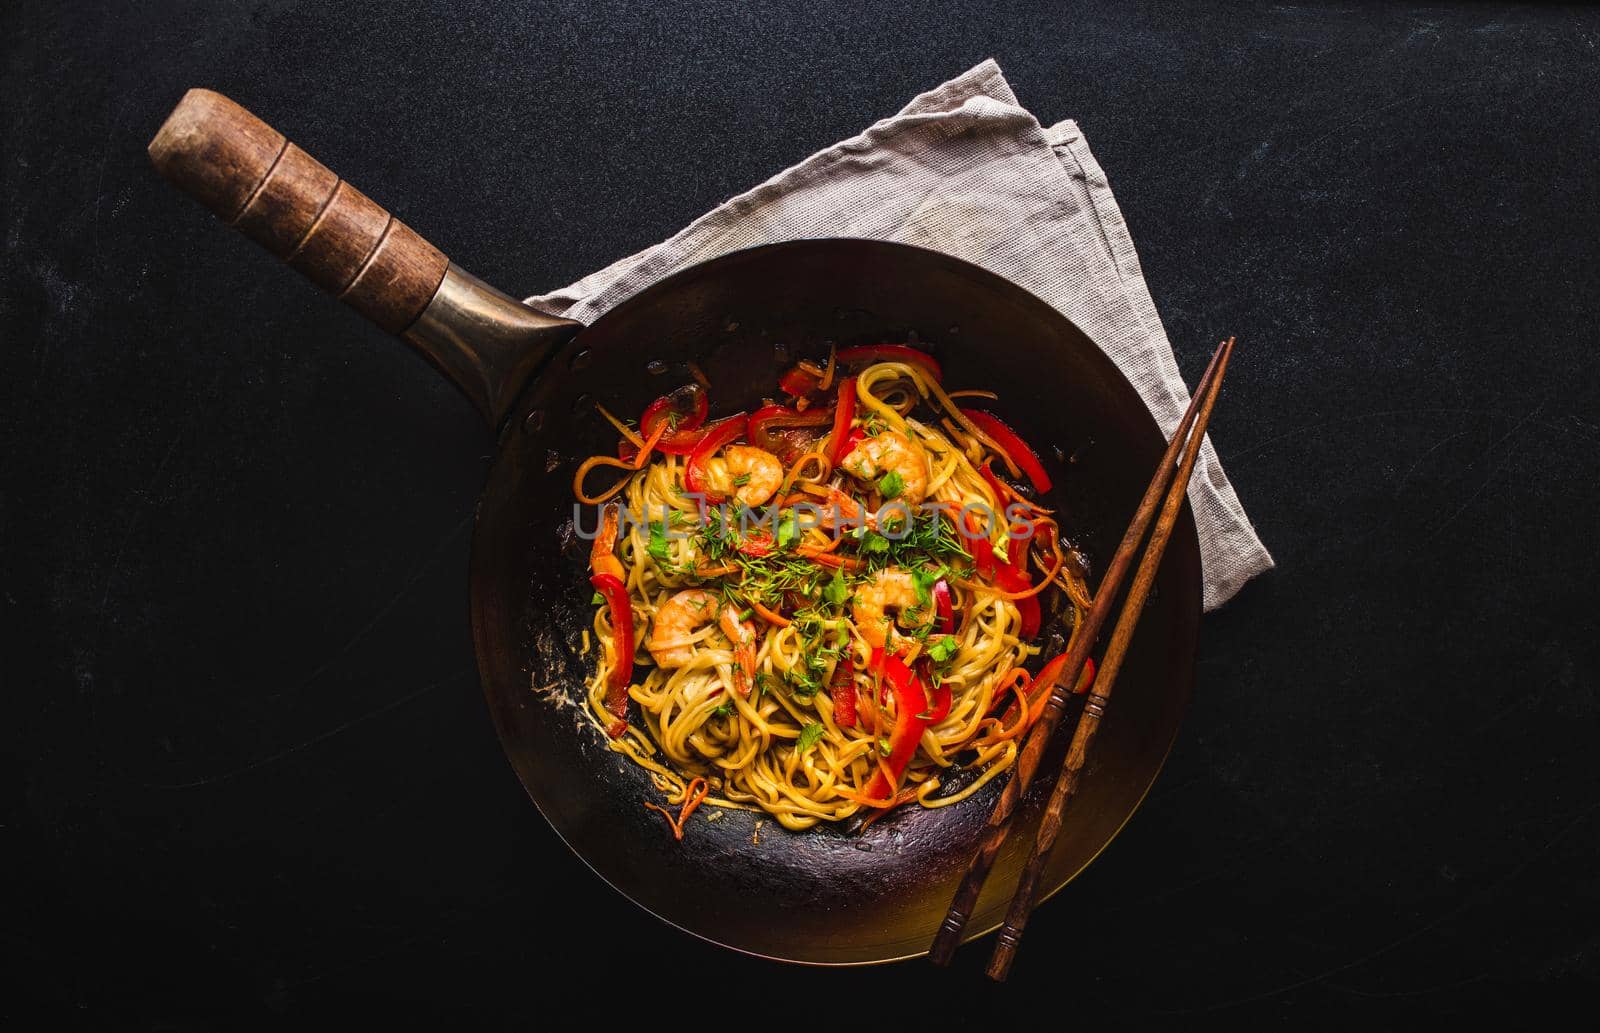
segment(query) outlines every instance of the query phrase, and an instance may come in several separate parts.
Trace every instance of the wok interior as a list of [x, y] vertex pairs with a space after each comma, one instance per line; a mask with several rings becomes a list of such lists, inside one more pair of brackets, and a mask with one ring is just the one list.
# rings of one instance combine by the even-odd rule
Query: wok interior
[[[828, 826], [791, 834], [762, 814], [702, 808], [680, 844], [640, 801], [660, 799], [646, 772], [612, 751], [580, 712], [589, 660], [579, 653], [592, 617], [585, 544], [562, 530], [574, 515], [570, 479], [583, 456], [614, 450], [617, 434], [594, 412], [594, 401], [627, 416], [688, 379], [685, 361], [695, 361], [710, 379], [713, 418], [760, 405], [782, 370], [800, 356], [825, 357], [827, 346], [913, 340], [927, 346], [944, 365], [946, 388], [990, 388], [1002, 396], [992, 406], [1060, 472], [1048, 505], [1058, 507], [1062, 527], [1091, 559], [1094, 582], [1113, 551], [1165, 446], [1154, 421], [1114, 364], [1058, 313], [1014, 285], [956, 259], [906, 246], [856, 240], [813, 240], [753, 248], [686, 270], [622, 304], [576, 338], [532, 387], [507, 426], [480, 508], [473, 549], [474, 634], [483, 681], [504, 747], [529, 794], [566, 842], [613, 886], [657, 915], [697, 935], [754, 954], [812, 963], [867, 963], [918, 954], [927, 948], [999, 790], [995, 783], [962, 804], [938, 809], [902, 808], [856, 836]], [[1191, 685], [1200, 589], [1199, 555], [1192, 519], [1183, 519], [1173, 537], [1074, 806], [1048, 865], [1044, 886], [1056, 891], [1099, 852], [1136, 808], [1171, 747]], [[974, 936], [999, 924], [1031, 836], [1013, 833], [967, 929]], [[1052, 778], [1040, 777], [1031, 788], [1018, 833], [1035, 826]]]

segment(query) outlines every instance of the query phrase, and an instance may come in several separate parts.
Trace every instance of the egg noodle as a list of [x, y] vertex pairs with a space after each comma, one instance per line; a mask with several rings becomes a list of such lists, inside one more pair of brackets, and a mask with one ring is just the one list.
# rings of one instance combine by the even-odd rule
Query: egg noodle
[[[593, 537], [595, 670], [587, 685], [587, 715], [611, 736], [611, 747], [649, 771], [667, 803], [685, 808], [671, 823], [677, 835], [695, 805], [765, 811], [791, 831], [861, 815], [870, 820], [903, 803], [940, 808], [966, 799], [1013, 765], [1026, 729], [1042, 713], [1050, 685], [1026, 672], [1042, 624], [1052, 621], [1070, 638], [1089, 604], [1082, 563], [1032, 489], [1019, 488], [1023, 470], [1042, 469], [1037, 456], [993, 417], [960, 408], [940, 384], [937, 364], [906, 346], [887, 345], [830, 354], [826, 367], [804, 362], [780, 382], [794, 403], [704, 426], [705, 394], [693, 384], [648, 410], [636, 429], [606, 413], [623, 435], [622, 458], [591, 456], [575, 478], [580, 534]], [[598, 465], [623, 469], [623, 478], [597, 497], [584, 494], [584, 481]], [[851, 378], [842, 376], [851, 352], [873, 359]]]

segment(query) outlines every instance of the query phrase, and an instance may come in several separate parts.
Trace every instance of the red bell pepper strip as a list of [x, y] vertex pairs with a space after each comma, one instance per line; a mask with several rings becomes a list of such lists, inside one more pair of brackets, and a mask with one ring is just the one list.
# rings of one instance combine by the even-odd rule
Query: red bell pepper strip
[[854, 727], [857, 721], [857, 703], [853, 661], [848, 655], [837, 661], [830, 687], [830, 693], [833, 704], [833, 715], [835, 723], [842, 728]]
[[[1020, 621], [1019, 636], [1023, 641], [1029, 641], [1037, 635], [1041, 624], [1041, 613], [1038, 595], [1013, 600], [1019, 612]], [[995, 584], [1004, 592], [1015, 593], [1023, 592], [1033, 587], [1031, 580], [1025, 573], [1019, 573], [1015, 566], [1006, 564], [997, 566], [994, 577]]]
[[939, 679], [932, 669], [932, 661], [924, 655], [917, 663], [917, 672], [925, 685], [932, 685], [931, 698], [928, 709], [917, 716], [930, 726], [941, 721], [949, 714], [952, 703], [952, 691], [949, 684]]
[[820, 376], [796, 365], [780, 376], [778, 384], [781, 391], [798, 399], [809, 395], [820, 388]]
[[[657, 443], [657, 449], [667, 454], [682, 455], [690, 454], [706, 433], [700, 429], [708, 415], [709, 403], [707, 392], [695, 385], [689, 385], [693, 390], [693, 410], [687, 414], [679, 414], [676, 425], [664, 432]], [[671, 418], [675, 410], [671, 394], [657, 399], [647, 407], [640, 421], [640, 433], [648, 439], [660, 420]]]
[[968, 510], [962, 513], [965, 529], [963, 536], [963, 546], [973, 557], [978, 575], [984, 580], [993, 580], [997, 564], [997, 559], [993, 552], [992, 544], [985, 534], [978, 513]]
[[888, 806], [906, 768], [915, 754], [928, 720], [920, 715], [928, 711], [927, 695], [920, 681], [902, 660], [878, 648], [873, 651], [870, 663], [894, 696], [896, 710], [895, 724], [890, 736], [888, 756], [882, 760], [865, 793], [867, 799]]
[[628, 690], [632, 675], [634, 660], [634, 633], [630, 598], [622, 579], [613, 573], [596, 573], [589, 578], [593, 588], [604, 597], [609, 607], [616, 661], [609, 676], [605, 707], [617, 720], [608, 728], [608, 734], [613, 738], [620, 736], [626, 729]]
[[941, 634], [952, 634], [954, 627], [952, 595], [947, 581], [941, 577], [934, 585], [931, 592], [936, 618], [936, 631]]
[[962, 414], [980, 430], [996, 443], [1028, 477], [1035, 489], [1042, 493], [1051, 490], [1052, 483], [1038, 456], [1017, 433], [993, 414], [981, 410], [963, 409]]
[[[1030, 522], [1015, 524], [1008, 535], [1006, 544], [1009, 566], [1025, 580], [1031, 580], [1028, 570], [1029, 551], [1035, 532], [1034, 525]], [[1019, 527], [1022, 533], [1021, 537], [1016, 537]]]
[[992, 468], [992, 460], [986, 460], [979, 469], [980, 474], [994, 494], [1002, 512], [1006, 510], [1009, 500], [1016, 496], [1016, 492], [1003, 482], [994, 472]]
[[840, 461], [847, 453], [847, 444], [850, 438], [857, 407], [856, 381], [854, 377], [848, 377], [840, 382], [837, 404], [834, 411], [833, 424], [828, 449], [828, 457], [831, 464], [837, 468]]
[[732, 443], [745, 434], [749, 418], [743, 413], [722, 421], [710, 427], [690, 455], [685, 471], [685, 487], [689, 493], [703, 495], [708, 502], [717, 503], [724, 501], [722, 497], [710, 491], [707, 480], [706, 462], [725, 446]]
[[[965, 546], [973, 556], [979, 578], [991, 581], [1004, 591], [1010, 593], [1020, 593], [1034, 587], [1026, 570], [1026, 540], [1008, 538], [1006, 543], [1007, 561], [1002, 563], [994, 553], [991, 541], [983, 536], [976, 513], [969, 511], [964, 515], [967, 531]], [[1036, 636], [1041, 626], [1042, 616], [1038, 596], [1034, 595], [1014, 601], [1020, 616], [1019, 637], [1026, 641]]]
[[888, 361], [918, 365], [930, 374], [935, 381], [942, 381], [942, 366], [930, 355], [905, 344], [883, 344], [859, 346], [839, 350], [836, 355], [836, 361], [840, 366], [869, 364]]
[[784, 449], [784, 445], [773, 432], [775, 428], [814, 427], [832, 423], [832, 414], [825, 408], [815, 408], [802, 412], [780, 405], [770, 405], [760, 409], [750, 415], [748, 423], [748, 438], [751, 444], [766, 451], [777, 454]]
[[740, 553], [753, 558], [760, 558], [771, 554], [775, 546], [774, 541], [770, 533], [763, 531], [742, 535], [735, 546]]

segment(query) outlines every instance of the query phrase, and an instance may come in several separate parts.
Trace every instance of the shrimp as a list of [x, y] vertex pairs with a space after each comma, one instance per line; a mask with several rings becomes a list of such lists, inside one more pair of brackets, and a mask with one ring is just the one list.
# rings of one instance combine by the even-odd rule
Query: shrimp
[[694, 660], [694, 637], [715, 619], [731, 643], [738, 668], [735, 683], [742, 695], [747, 694], [754, 679], [757, 656], [755, 627], [752, 622], [740, 619], [740, 612], [730, 604], [723, 605], [719, 614], [716, 594], [702, 589], [690, 589], [676, 593], [658, 609], [651, 627], [647, 645], [657, 665], [665, 669], [688, 666]]
[[844, 531], [863, 526], [875, 529], [877, 524], [876, 514], [870, 513], [855, 499], [836, 488], [829, 486], [826, 495], [826, 505], [820, 520], [820, 525], [823, 529], [833, 531]]
[[839, 466], [861, 480], [881, 484], [881, 479], [892, 473], [899, 475], [900, 489], [894, 498], [912, 506], [920, 503], [927, 494], [928, 482], [927, 462], [921, 448], [913, 444], [907, 436], [896, 431], [886, 431], [863, 439], [840, 462]]
[[735, 675], [735, 686], [741, 696], [748, 696], [756, 674], [757, 653], [755, 629], [752, 622], [740, 619], [739, 611], [730, 604], [725, 604], [720, 615], [719, 626], [732, 645], [735, 661], [738, 666]]
[[[852, 615], [855, 625], [869, 645], [881, 649], [886, 643], [890, 618], [887, 611], [893, 609], [903, 621], [908, 612], [919, 608], [919, 602], [911, 572], [901, 568], [889, 567], [878, 572], [873, 579], [857, 588], [852, 603]], [[935, 614], [931, 607], [923, 607], [925, 619], [918, 623], [930, 623]]]
[[781, 461], [769, 451], [749, 446], [731, 445], [723, 450], [728, 480], [734, 489], [733, 497], [747, 506], [758, 506], [770, 499], [782, 482], [784, 471]]

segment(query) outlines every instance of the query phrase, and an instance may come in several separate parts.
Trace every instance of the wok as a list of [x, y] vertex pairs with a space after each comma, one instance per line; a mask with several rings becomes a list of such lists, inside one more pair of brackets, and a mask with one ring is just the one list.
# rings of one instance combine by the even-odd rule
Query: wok
[[[725, 810], [715, 822], [697, 816], [681, 844], [641, 801], [660, 798], [645, 773], [614, 752], [580, 713], [587, 662], [579, 643], [592, 615], [584, 544], [572, 536], [571, 476], [581, 457], [614, 449], [616, 433], [594, 413], [594, 402], [630, 414], [687, 380], [686, 363], [695, 361], [710, 379], [714, 416], [755, 406], [797, 357], [824, 355], [828, 346], [914, 339], [940, 359], [950, 386], [998, 389], [1000, 410], [1061, 474], [1048, 504], [1059, 508], [1062, 526], [1095, 568], [1108, 559], [1164, 448], [1164, 436], [1132, 387], [1097, 347], [1060, 313], [1021, 288], [978, 267], [926, 249], [859, 239], [801, 239], [735, 252], [675, 273], [615, 307], [588, 327], [535, 312], [459, 269], [428, 242], [245, 110], [217, 93], [191, 89], [150, 143], [151, 160], [165, 177], [427, 357], [459, 386], [498, 434], [498, 446], [477, 511], [469, 572], [472, 629], [482, 685], [505, 752], [530, 797], [562, 838], [599, 876], [651, 913], [697, 936], [752, 954], [808, 964], [862, 964], [924, 954], [999, 790], [998, 783], [959, 805], [938, 809], [902, 808], [858, 834], [832, 827], [791, 834], [761, 815]], [[1185, 513], [1166, 555], [1078, 799], [1047, 866], [1044, 889], [1053, 894], [1103, 850], [1141, 801], [1171, 747], [1191, 688], [1200, 602], [1200, 562], [1193, 517]], [[977, 936], [998, 926], [1031, 837], [1013, 834], [967, 927]], [[1019, 832], [1035, 826], [1051, 779], [1041, 778], [1018, 816]]]

